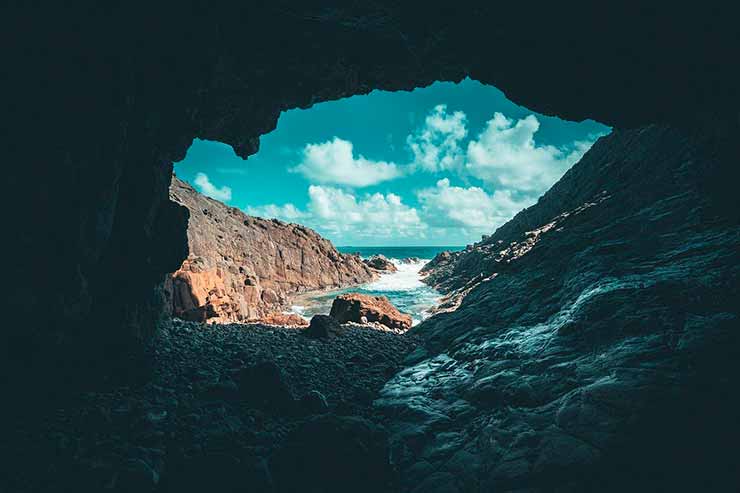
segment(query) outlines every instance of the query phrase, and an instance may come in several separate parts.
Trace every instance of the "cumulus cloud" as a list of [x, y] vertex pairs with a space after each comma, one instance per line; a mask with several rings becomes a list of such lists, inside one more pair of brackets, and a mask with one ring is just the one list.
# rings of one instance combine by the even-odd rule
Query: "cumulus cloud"
[[399, 177], [402, 173], [400, 168], [397, 164], [390, 162], [369, 160], [361, 155], [355, 156], [352, 142], [335, 137], [333, 140], [318, 144], [307, 144], [302, 151], [302, 161], [291, 170], [300, 173], [308, 179], [318, 183], [343, 185], [353, 187], [364, 187], [373, 185]]
[[497, 190], [491, 195], [479, 187], [465, 187], [451, 186], [448, 178], [437, 181], [436, 186], [419, 190], [416, 194], [421, 205], [422, 219], [431, 226], [438, 228], [463, 228], [471, 233], [490, 233], [520, 210], [530, 205], [534, 202], [533, 198], [516, 199], [510, 190]]
[[568, 150], [550, 145], [538, 145], [533, 138], [541, 124], [533, 114], [515, 122], [497, 111], [477, 139], [469, 141], [466, 156], [466, 170], [474, 176], [497, 187], [531, 193], [541, 193], [558, 180], [567, 169], [580, 159], [593, 142], [576, 142]]
[[288, 221], [298, 220], [337, 241], [349, 241], [357, 239], [374, 239], [381, 242], [405, 237], [410, 238], [423, 238], [426, 225], [422, 222], [416, 209], [403, 203], [401, 197], [393, 193], [383, 194], [379, 193], [369, 194], [359, 197], [349, 192], [333, 187], [313, 185], [308, 188], [309, 202], [305, 211], [297, 209], [293, 204], [277, 205], [273, 204], [257, 207], [247, 207], [246, 213], [268, 218], [275, 217]]
[[418, 132], [407, 137], [407, 144], [414, 156], [413, 165], [417, 168], [432, 172], [459, 168], [464, 161], [464, 154], [458, 143], [466, 137], [468, 132], [466, 127], [467, 119], [464, 112], [459, 111], [449, 114], [446, 105], [437, 105], [426, 118], [424, 126]]
[[292, 203], [287, 203], [283, 205], [270, 204], [261, 206], [248, 206], [245, 210], [246, 213], [250, 215], [269, 219], [276, 218], [289, 222], [295, 222], [306, 217], [306, 213], [300, 210]]
[[200, 172], [196, 174], [194, 183], [200, 192], [207, 196], [219, 201], [226, 202], [230, 201], [232, 197], [232, 191], [230, 187], [226, 186], [218, 187], [213, 184], [205, 173]]

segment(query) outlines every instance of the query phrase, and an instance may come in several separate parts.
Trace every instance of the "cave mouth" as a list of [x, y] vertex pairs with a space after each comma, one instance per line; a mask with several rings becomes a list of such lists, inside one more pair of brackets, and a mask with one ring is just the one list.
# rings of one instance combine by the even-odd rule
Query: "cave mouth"
[[[295, 323], [318, 314], [330, 314], [336, 297], [354, 294], [386, 299], [415, 325], [432, 314], [444, 296], [430, 283], [424, 283], [425, 265], [442, 252], [457, 252], [490, 236], [496, 228], [533, 203], [577, 161], [609, 127], [590, 120], [578, 123], [534, 113], [509, 101], [499, 89], [467, 78], [458, 83], [438, 82], [424, 88], [398, 92], [377, 91], [282, 113], [275, 130], [261, 137], [260, 150], [244, 161], [225, 143], [195, 139], [182, 161], [177, 162], [169, 197], [189, 210], [189, 255], [179, 270], [168, 278], [168, 310], [175, 318], [212, 323], [265, 321]], [[367, 316], [356, 314], [342, 321], [367, 322]]]

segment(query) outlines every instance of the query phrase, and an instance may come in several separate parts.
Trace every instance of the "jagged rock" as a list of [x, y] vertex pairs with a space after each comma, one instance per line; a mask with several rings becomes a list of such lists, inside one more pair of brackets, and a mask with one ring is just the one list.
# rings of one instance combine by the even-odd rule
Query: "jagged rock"
[[332, 304], [330, 315], [341, 323], [352, 322], [360, 323], [364, 319], [366, 323], [377, 322], [389, 328], [401, 330], [408, 330], [412, 324], [412, 319], [410, 315], [403, 314], [397, 310], [385, 296], [372, 296], [354, 293], [337, 296]]
[[[449, 461], [461, 452], [472, 453], [481, 464], [472, 490], [455, 479], [460, 491], [594, 490], [608, 477], [611, 491], [702, 488], [692, 468], [713, 471], [727, 481], [715, 465], [726, 460], [725, 430], [729, 428], [728, 409], [738, 412], [738, 403], [727, 400], [737, 384], [737, 351], [724, 348], [738, 347], [737, 316], [738, 243], [740, 236], [738, 222], [726, 221], [726, 211], [701, 195], [695, 187], [721, 165], [711, 138], [674, 127], [655, 125], [639, 129], [615, 131], [599, 140], [535, 205], [520, 212], [491, 236], [459, 252], [440, 254], [426, 269], [428, 281], [446, 293], [451, 311], [430, 317], [413, 330], [425, 339], [425, 348], [406, 356], [410, 367], [397, 373], [375, 401], [376, 409], [395, 417], [388, 425], [403, 457], [407, 452], [409, 470], [420, 454], [437, 471], [449, 471]], [[708, 384], [714, 374], [729, 379]], [[640, 471], [639, 476], [625, 475], [626, 470]]]
[[312, 317], [309, 327], [306, 331], [306, 336], [317, 339], [329, 339], [341, 335], [345, 330], [335, 318], [331, 316], [318, 314]]
[[264, 324], [286, 326], [296, 326], [303, 327], [309, 325], [309, 321], [299, 315], [291, 313], [271, 313], [261, 318], [259, 322]]
[[374, 269], [379, 271], [390, 272], [395, 272], [398, 270], [395, 264], [389, 259], [382, 255], [376, 255], [368, 259], [362, 260], [366, 265]]
[[407, 257], [402, 259], [401, 258], [401, 263], [408, 264], [413, 264], [421, 262], [419, 261], [421, 260], [417, 257]]
[[169, 194], [173, 201], [186, 207], [190, 212], [188, 232], [189, 254], [179, 269], [167, 278], [166, 285], [169, 301], [168, 307], [172, 315], [187, 320], [214, 323], [253, 321], [261, 320], [267, 323], [279, 323], [283, 320], [290, 325], [306, 325], [297, 316], [282, 319], [276, 314], [287, 307], [289, 297], [298, 292], [342, 287], [369, 281], [378, 275], [357, 257], [339, 253], [330, 242], [304, 226], [248, 216], [239, 210], [202, 195], [185, 182], [173, 176]]

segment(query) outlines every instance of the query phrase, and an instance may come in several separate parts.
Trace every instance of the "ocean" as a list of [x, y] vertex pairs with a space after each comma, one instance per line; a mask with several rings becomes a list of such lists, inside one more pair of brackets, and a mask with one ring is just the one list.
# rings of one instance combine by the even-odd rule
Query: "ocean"
[[[345, 246], [336, 248], [343, 253], [357, 253], [363, 258], [368, 258], [374, 255], [383, 255], [391, 260], [399, 270], [394, 273], [381, 274], [378, 280], [366, 284], [334, 291], [315, 294], [311, 293], [297, 297], [292, 311], [308, 319], [315, 314], [329, 314], [334, 297], [339, 294], [354, 292], [376, 296], [386, 296], [402, 312], [411, 315], [414, 325], [429, 316], [429, 310], [437, 304], [441, 294], [432, 288], [422, 283], [419, 272], [426, 263], [443, 250], [456, 251], [465, 248], [460, 246], [436, 247], [363, 247]], [[412, 262], [403, 262], [402, 259], [417, 259]]]

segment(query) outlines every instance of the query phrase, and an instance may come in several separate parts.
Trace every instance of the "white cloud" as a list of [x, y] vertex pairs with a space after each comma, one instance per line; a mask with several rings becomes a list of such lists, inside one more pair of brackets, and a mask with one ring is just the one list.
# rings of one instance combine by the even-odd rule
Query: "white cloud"
[[289, 222], [294, 222], [307, 216], [304, 212], [300, 211], [293, 203], [287, 203], [281, 206], [273, 204], [253, 207], [249, 206], [245, 209], [245, 212], [250, 215], [269, 219], [272, 218], [277, 218]]
[[567, 169], [580, 159], [593, 142], [575, 142], [571, 149], [564, 149], [549, 145], [538, 145], [534, 139], [534, 135], [539, 129], [539, 121], [533, 114], [515, 122], [497, 111], [477, 139], [468, 142], [466, 170], [476, 177], [498, 188], [511, 189], [521, 192], [540, 194], [558, 180]]
[[401, 197], [393, 193], [385, 194], [377, 193], [365, 195], [359, 198], [353, 194], [334, 187], [313, 185], [308, 188], [309, 202], [305, 211], [300, 210], [290, 203], [281, 206], [273, 204], [256, 207], [247, 207], [246, 213], [268, 218], [275, 217], [288, 221], [300, 220], [301, 223], [313, 228], [323, 235], [330, 236], [334, 241], [375, 240], [380, 242], [402, 238], [423, 238], [426, 226], [421, 220], [416, 209], [403, 203]]
[[417, 197], [421, 205], [422, 219], [431, 226], [439, 228], [463, 228], [471, 234], [478, 233], [489, 233], [509, 219], [518, 211], [534, 203], [534, 198], [515, 199], [510, 190], [497, 190], [493, 194], [489, 194], [479, 187], [464, 188], [450, 185], [449, 179], [445, 178], [437, 182], [435, 187], [422, 189], [416, 192]]
[[302, 161], [291, 170], [300, 173], [308, 179], [323, 184], [335, 184], [356, 187], [364, 187], [373, 185], [399, 177], [402, 173], [400, 168], [397, 164], [390, 162], [369, 160], [361, 155], [355, 157], [352, 142], [335, 137], [333, 140], [318, 144], [308, 144], [304, 147]]
[[219, 188], [213, 184], [205, 173], [200, 172], [196, 174], [194, 183], [201, 193], [218, 201], [227, 202], [231, 200], [232, 196], [232, 191], [230, 187], [226, 186]]
[[459, 168], [463, 162], [464, 156], [458, 143], [467, 136], [466, 119], [465, 112], [457, 111], [448, 115], [446, 105], [437, 105], [426, 117], [425, 124], [419, 132], [408, 136], [407, 143], [414, 156], [413, 166], [432, 172]]

